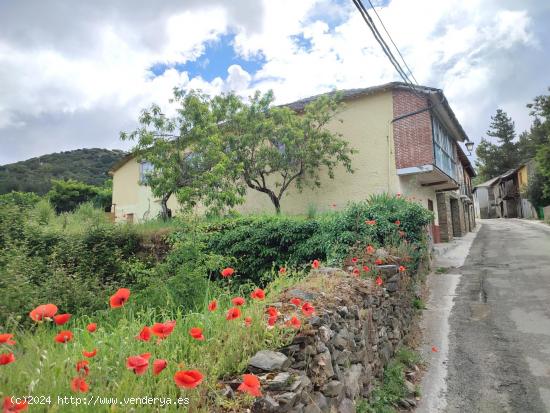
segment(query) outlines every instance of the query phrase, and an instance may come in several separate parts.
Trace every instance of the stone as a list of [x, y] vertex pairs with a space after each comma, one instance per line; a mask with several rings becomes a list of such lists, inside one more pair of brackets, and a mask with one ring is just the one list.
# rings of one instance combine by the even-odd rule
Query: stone
[[338, 307], [337, 308], [337, 312], [341, 317], [345, 318], [349, 315], [349, 311], [347, 307], [348, 306], [340, 306]]
[[256, 399], [251, 408], [252, 413], [274, 413], [279, 412], [279, 403], [269, 395], [262, 396], [263, 397]]
[[290, 362], [289, 358], [282, 353], [269, 350], [262, 350], [258, 352], [250, 359], [248, 369], [253, 372], [264, 371], [268, 372], [276, 370], [284, 370], [289, 366]]
[[404, 380], [404, 384], [406, 388], [408, 395], [413, 395], [416, 393], [416, 389], [414, 384], [407, 380]]
[[307, 301], [314, 300], [317, 296], [317, 294], [312, 294], [314, 293], [303, 291], [305, 290], [297, 289], [290, 289], [292, 290], [288, 291], [288, 295], [289, 295], [296, 298]]
[[314, 392], [311, 396], [310, 400], [306, 401], [307, 405], [304, 409], [304, 413], [327, 413], [329, 409], [328, 402], [326, 398], [322, 393], [318, 392]]
[[269, 390], [276, 390], [276, 391], [285, 389], [290, 385], [291, 374], [287, 372], [279, 372], [274, 377], [270, 378], [264, 378], [267, 376], [263, 376], [266, 384], [266, 388]]
[[343, 380], [345, 391], [346, 396], [353, 400], [354, 400], [359, 393], [361, 389], [363, 380], [362, 381], [362, 377], [364, 369], [360, 364], [353, 364], [349, 369], [345, 371]]
[[316, 355], [313, 362], [314, 366], [318, 366], [319, 371], [323, 373], [325, 377], [330, 378], [334, 376], [334, 371], [332, 365], [332, 359], [331, 355], [329, 351], [326, 351], [317, 355]]
[[322, 320], [319, 316], [313, 316], [308, 319], [308, 323], [312, 326], [314, 327], [318, 327], [321, 326], [323, 321]]
[[338, 413], [355, 413], [356, 411], [354, 404], [352, 400], [348, 398], [344, 398], [340, 403], [338, 407]]
[[321, 326], [318, 331], [319, 335], [320, 338], [323, 343], [327, 343], [334, 335], [334, 333], [332, 330], [325, 326]]
[[389, 293], [393, 293], [397, 291], [398, 290], [397, 283], [386, 283], [385, 287], [386, 289]]
[[233, 399], [235, 395], [234, 390], [229, 385], [225, 385], [224, 388], [225, 389], [221, 392], [222, 396], [227, 397], [225, 398]]
[[339, 398], [342, 394], [344, 390], [344, 386], [340, 381], [334, 380], [332, 380], [327, 383], [321, 388], [321, 392], [327, 397], [334, 397]]
[[298, 398], [298, 393], [292, 392], [285, 392], [280, 394], [279, 394], [274, 397], [277, 402], [279, 405], [279, 411], [286, 411], [293, 407], [296, 402], [297, 402]]

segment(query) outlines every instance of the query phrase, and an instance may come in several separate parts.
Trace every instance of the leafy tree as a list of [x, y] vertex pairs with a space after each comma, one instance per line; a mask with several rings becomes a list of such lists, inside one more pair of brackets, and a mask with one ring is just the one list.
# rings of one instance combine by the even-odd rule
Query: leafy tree
[[550, 203], [550, 95], [542, 95], [536, 97], [533, 102], [526, 106], [531, 109], [530, 115], [534, 116], [534, 122], [531, 129], [531, 133], [533, 144], [536, 148], [537, 174], [541, 175], [537, 178], [538, 184], [542, 190], [541, 198], [535, 205], [543, 206]]
[[300, 191], [305, 187], [319, 187], [321, 183], [321, 174], [324, 170], [330, 178], [334, 178], [334, 169], [339, 165], [343, 165], [347, 172], [352, 172], [350, 155], [353, 151], [345, 140], [341, 139], [340, 135], [328, 130], [327, 126], [336, 114], [339, 107], [338, 96], [323, 96], [306, 106], [303, 113], [299, 114], [286, 107], [273, 107], [274, 94], [270, 91], [262, 95], [257, 91], [247, 105], [233, 95], [220, 98], [223, 104], [230, 104], [227, 119], [222, 128], [222, 132], [227, 141], [233, 163], [240, 166], [240, 184], [245, 184], [248, 188], [266, 194], [272, 202], [277, 213], [280, 213], [282, 196], [293, 184]]
[[68, 212], [73, 211], [79, 205], [85, 202], [93, 202], [97, 206], [106, 207], [110, 205], [111, 201], [111, 191], [108, 186], [101, 188], [81, 182], [73, 180], [52, 180], [52, 187], [46, 195], [57, 213]]
[[176, 117], [167, 118], [156, 104], [143, 111], [140, 117], [141, 127], [130, 133], [121, 133], [121, 139], [137, 141], [133, 151], [139, 159], [149, 161], [154, 168], [148, 175], [148, 183], [154, 195], [161, 199], [164, 218], [168, 215], [167, 202], [172, 193], [185, 209], [200, 204], [215, 212], [242, 203], [247, 188], [259, 191], [268, 195], [278, 213], [281, 199], [287, 189], [294, 183], [300, 191], [304, 186], [319, 186], [322, 166], [332, 179], [336, 165], [341, 164], [351, 173], [351, 150], [345, 141], [325, 128], [335, 115], [338, 106], [336, 97], [324, 97], [307, 106], [303, 114], [299, 115], [288, 108], [272, 106], [273, 96], [272, 91], [262, 95], [258, 91], [247, 103], [233, 93], [218, 96], [211, 98], [197, 91], [184, 92], [176, 89], [173, 101], [178, 105]]
[[518, 144], [514, 141], [516, 137], [514, 121], [503, 110], [497, 109], [496, 114], [491, 117], [491, 121], [487, 135], [497, 139], [498, 144], [495, 144], [483, 138], [476, 151], [477, 159], [476, 163], [480, 173], [481, 179], [486, 180], [501, 174], [518, 166], [520, 162], [520, 153], [518, 149]]

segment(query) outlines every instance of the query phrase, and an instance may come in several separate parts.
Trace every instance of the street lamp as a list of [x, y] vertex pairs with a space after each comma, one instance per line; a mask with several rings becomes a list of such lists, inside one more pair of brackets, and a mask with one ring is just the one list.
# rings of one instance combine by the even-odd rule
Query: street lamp
[[465, 143], [465, 146], [467, 150], [468, 150], [470, 155], [472, 155], [472, 151], [474, 146], [474, 142], [473, 141], [469, 141]]

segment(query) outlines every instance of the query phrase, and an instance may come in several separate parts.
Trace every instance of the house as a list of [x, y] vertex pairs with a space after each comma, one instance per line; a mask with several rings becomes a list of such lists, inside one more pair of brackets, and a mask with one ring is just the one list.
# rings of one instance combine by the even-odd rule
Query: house
[[483, 219], [492, 218], [537, 218], [536, 211], [530, 202], [523, 195], [528, 185], [529, 178], [533, 175], [535, 166], [532, 160], [476, 186], [474, 190], [474, 200], [476, 212], [476, 216]]
[[[475, 173], [471, 164], [458, 144], [469, 140], [442, 91], [432, 87], [418, 87], [413, 91], [405, 83], [393, 82], [373, 87], [341, 91], [344, 102], [344, 108], [328, 128], [343, 135], [358, 152], [352, 156], [353, 174], [345, 173], [344, 168], [336, 169], [334, 179], [324, 178], [320, 189], [306, 189], [301, 193], [295, 188], [290, 188], [282, 201], [282, 212], [292, 214], [305, 214], [312, 206], [320, 211], [336, 208], [343, 208], [347, 202], [364, 200], [371, 194], [384, 193], [400, 193], [415, 200], [434, 212], [435, 218], [432, 228], [432, 234], [435, 241], [452, 239], [453, 236], [460, 236], [475, 226], [471, 189], [471, 180]], [[110, 172], [113, 177], [113, 204], [112, 208], [117, 220], [138, 221], [157, 216], [160, 210], [159, 202], [151, 195], [151, 191], [144, 183], [143, 178], [149, 166], [129, 156], [117, 164]], [[248, 190], [244, 204], [235, 209], [242, 213], [253, 213], [274, 211], [268, 196], [259, 192]], [[306, 105], [318, 96], [312, 96], [286, 105], [299, 113]], [[177, 211], [177, 203], [172, 198], [168, 205], [173, 211]]]

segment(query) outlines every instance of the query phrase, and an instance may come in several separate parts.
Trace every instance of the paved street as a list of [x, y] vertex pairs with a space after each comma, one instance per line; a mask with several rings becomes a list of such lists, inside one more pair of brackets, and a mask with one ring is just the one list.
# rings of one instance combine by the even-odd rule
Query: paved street
[[[454, 305], [442, 305], [445, 297], [431, 297], [432, 309], [427, 311], [427, 333], [425, 346], [432, 343], [441, 345], [443, 354], [426, 355], [431, 365], [427, 375], [432, 373], [442, 384], [439, 388], [436, 379], [427, 377], [426, 397], [419, 410], [434, 412], [519, 412], [523, 413], [550, 412], [550, 227], [524, 220], [485, 220], [461, 267], [444, 274], [433, 274], [431, 283], [442, 290], [449, 303], [454, 295]], [[450, 310], [450, 317], [437, 317], [438, 307]]]

